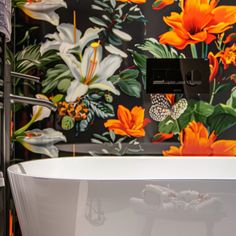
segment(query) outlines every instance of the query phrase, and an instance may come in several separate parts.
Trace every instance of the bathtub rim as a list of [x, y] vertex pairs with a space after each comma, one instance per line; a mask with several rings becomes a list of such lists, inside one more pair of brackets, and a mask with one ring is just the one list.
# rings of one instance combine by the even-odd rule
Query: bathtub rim
[[[15, 175], [25, 177], [41, 179], [62, 180], [76, 181], [81, 180], [174, 180], [232, 180], [236, 180], [236, 157], [216, 156], [212, 157], [208, 156], [181, 157], [177, 157], [149, 156], [99, 156], [95, 157], [91, 156], [77, 156], [73, 157], [69, 156], [68, 157], [50, 158], [40, 159], [28, 161], [23, 162], [9, 166], [7, 170], [10, 179], [10, 175]], [[150, 161], [152, 160], [164, 162], [162, 161], [178, 162], [186, 160], [189, 162], [204, 162], [200, 164], [209, 164], [209, 163], [213, 165], [217, 162], [228, 163], [230, 168], [234, 167], [233, 170], [234, 175], [227, 176], [229, 173], [223, 170], [220, 171], [220, 177], [212, 177], [211, 175], [203, 177], [199, 176], [194, 178], [183, 176], [179, 178], [167, 177], [161, 178], [163, 177], [152, 178], [138, 177], [132, 178], [128, 177], [122, 178], [113, 177], [107, 178], [103, 177], [97, 178], [91, 177], [76, 177], [78, 178], [62, 177], [40, 176], [38, 175], [21, 173], [16, 171], [17, 166], [27, 164], [40, 162], [51, 161], [57, 161], [70, 160], [70, 159], [83, 161], [90, 160], [94, 160], [98, 161], [107, 160], [113, 161], [122, 160], [123, 162], [128, 159], [131, 160]], [[196, 171], [196, 166], [192, 164], [193, 170]], [[212, 166], [209, 168], [214, 169]]]

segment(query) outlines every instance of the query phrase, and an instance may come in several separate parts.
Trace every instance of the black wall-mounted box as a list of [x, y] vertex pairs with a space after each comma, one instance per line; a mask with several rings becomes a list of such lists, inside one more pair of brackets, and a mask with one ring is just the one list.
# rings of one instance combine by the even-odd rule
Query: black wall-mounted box
[[165, 93], [180, 94], [184, 94], [189, 96], [193, 96], [199, 94], [209, 94], [209, 80], [210, 72], [209, 63], [207, 59], [199, 59], [186, 58], [182, 59], [147, 59], [146, 82], [146, 93], [160, 93], [167, 94]]

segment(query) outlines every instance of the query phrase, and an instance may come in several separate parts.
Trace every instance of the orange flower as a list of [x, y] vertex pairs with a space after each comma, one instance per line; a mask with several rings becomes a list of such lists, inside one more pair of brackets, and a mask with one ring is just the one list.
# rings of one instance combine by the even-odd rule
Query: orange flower
[[193, 120], [185, 129], [180, 132], [180, 138], [181, 146], [179, 147], [172, 146], [168, 151], [163, 151], [163, 156], [236, 156], [236, 140], [223, 140], [215, 141], [217, 137], [213, 131], [210, 135], [207, 129], [202, 123], [198, 123]]
[[211, 51], [208, 55], [210, 70], [211, 73], [209, 79], [210, 82], [213, 81], [216, 76], [219, 69], [219, 64], [216, 56], [215, 56]]
[[109, 120], [104, 124], [106, 128], [113, 131], [115, 134], [123, 136], [141, 137], [145, 136], [145, 132], [144, 127], [150, 122], [149, 119], [145, 119], [144, 116], [144, 110], [142, 107], [138, 107], [138, 106], [133, 107], [131, 111], [123, 106], [119, 104], [117, 112], [118, 119], [111, 119]]
[[219, 34], [231, 28], [231, 27], [236, 21], [236, 6], [222, 6], [216, 7], [219, 1], [217, 0], [180, 0], [182, 11], [180, 14], [176, 12], [172, 12], [169, 17], [164, 17], [165, 23], [172, 28], [172, 30], [161, 35], [160, 38], [160, 43], [164, 44], [168, 44], [177, 48], [181, 50], [185, 48], [189, 44], [195, 44], [201, 42], [211, 43], [216, 37], [214, 34]]
[[154, 135], [153, 138], [152, 143], [159, 143], [171, 138], [175, 135], [172, 133], [166, 134], [168, 133], [158, 133]]
[[167, 6], [172, 4], [176, 1], [172, 0], [157, 0], [153, 3], [152, 7], [154, 10], [158, 10], [162, 9]]
[[165, 94], [166, 99], [167, 98], [171, 105], [174, 105], [175, 101], [175, 94]]
[[231, 34], [227, 36], [227, 38], [222, 42], [225, 44], [230, 43], [228, 42], [236, 41], [236, 33], [231, 33]]
[[231, 64], [235, 66], [236, 66], [236, 44], [234, 44], [230, 47], [226, 47], [224, 51], [221, 51], [215, 56], [220, 57], [221, 60], [224, 65], [224, 69], [227, 69], [229, 66]]
[[138, 4], [142, 4], [146, 3], [146, 0], [118, 0], [116, 1], [125, 2], [129, 2]]

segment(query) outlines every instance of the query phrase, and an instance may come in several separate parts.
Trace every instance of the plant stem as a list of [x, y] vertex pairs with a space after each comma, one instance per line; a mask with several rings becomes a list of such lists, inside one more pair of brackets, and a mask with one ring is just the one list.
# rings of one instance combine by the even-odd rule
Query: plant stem
[[28, 123], [19, 129], [14, 132], [14, 137], [18, 136], [22, 134], [33, 124], [35, 120], [31, 119]]
[[14, 137], [21, 135], [35, 122], [42, 112], [42, 108], [43, 109], [41, 106], [35, 114], [34, 113], [30, 121], [25, 125], [19, 129], [14, 132]]
[[206, 43], [202, 42], [202, 57], [204, 60], [205, 56], [205, 44]]
[[176, 119], [175, 121], [177, 129], [178, 129], [178, 132], [182, 131], [181, 130], [178, 120]]
[[195, 44], [190, 44], [192, 56], [194, 58], [198, 58], [196, 46]]
[[207, 58], [208, 56], [208, 44], [205, 44], [205, 57], [203, 58]]
[[216, 79], [214, 79], [213, 82], [213, 84], [211, 96], [209, 103], [212, 105], [214, 99], [216, 87]]

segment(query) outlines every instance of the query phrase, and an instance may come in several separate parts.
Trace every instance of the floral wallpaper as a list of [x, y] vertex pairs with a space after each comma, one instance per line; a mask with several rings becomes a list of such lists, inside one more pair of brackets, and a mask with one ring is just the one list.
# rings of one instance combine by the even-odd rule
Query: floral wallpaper
[[[176, 156], [236, 156], [236, 150], [236, 34], [235, 30], [236, 16], [236, 7], [233, 1], [201, 0], [133, 0], [84, 0], [74, 1], [52, 0], [29, 1], [14, 0], [13, 38], [8, 50], [8, 59], [14, 71], [40, 77], [40, 86], [33, 82], [23, 83], [21, 79], [15, 81], [15, 91], [19, 94], [27, 93], [40, 99], [48, 100], [58, 106], [55, 114], [47, 108], [34, 105], [33, 109], [19, 105], [15, 107], [15, 121], [12, 139], [32, 152], [52, 157], [58, 156], [58, 148], [54, 145], [60, 141], [79, 144], [88, 143], [92, 145], [86, 154], [95, 155], [143, 155], [147, 152], [151, 155]], [[186, 98], [184, 94], [146, 94], [146, 62], [146, 58], [208, 58], [211, 73], [209, 78], [210, 94], [201, 94], [196, 98]], [[32, 114], [29, 118], [25, 115], [30, 110]], [[93, 149], [97, 144], [99, 149]]]

